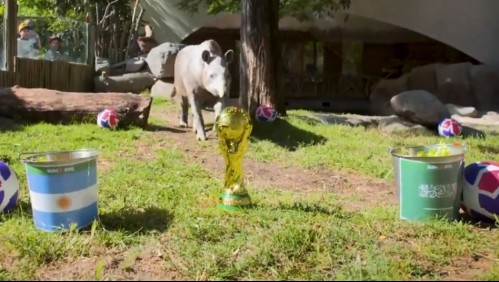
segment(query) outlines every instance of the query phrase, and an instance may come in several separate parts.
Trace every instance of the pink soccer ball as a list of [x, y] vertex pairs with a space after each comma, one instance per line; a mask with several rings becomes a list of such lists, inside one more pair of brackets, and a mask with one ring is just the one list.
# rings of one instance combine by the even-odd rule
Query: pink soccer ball
[[118, 125], [119, 121], [119, 117], [116, 111], [112, 109], [105, 109], [99, 113], [97, 119], [97, 125], [101, 127], [111, 129], [115, 129]]
[[451, 118], [446, 118], [439, 123], [438, 128], [438, 132], [440, 136], [447, 137], [459, 136], [461, 134], [462, 128], [461, 124], [457, 121]]
[[258, 107], [255, 114], [256, 119], [261, 122], [270, 122], [274, 121], [277, 117], [277, 112], [273, 106], [269, 105], [262, 105]]

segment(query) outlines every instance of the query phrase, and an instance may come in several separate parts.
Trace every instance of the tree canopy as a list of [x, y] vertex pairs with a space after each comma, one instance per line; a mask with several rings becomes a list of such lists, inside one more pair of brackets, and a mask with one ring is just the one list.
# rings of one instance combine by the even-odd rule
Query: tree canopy
[[[279, 16], [291, 16], [301, 20], [306, 20], [312, 17], [321, 17], [325, 15], [331, 16], [333, 12], [350, 7], [350, 0], [280, 0], [280, 5]], [[240, 12], [241, 6], [241, 0], [183, 0], [178, 4], [180, 8], [193, 14], [198, 12], [199, 8], [203, 6], [206, 7], [208, 14], [230, 13]]]

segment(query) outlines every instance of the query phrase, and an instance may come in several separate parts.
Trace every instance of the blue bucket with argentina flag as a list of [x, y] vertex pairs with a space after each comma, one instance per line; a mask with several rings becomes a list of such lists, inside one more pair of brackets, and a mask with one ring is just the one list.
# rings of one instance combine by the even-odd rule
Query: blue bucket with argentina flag
[[90, 149], [71, 151], [61, 151], [38, 153], [33, 153], [23, 158], [25, 166], [32, 210], [35, 226], [40, 229], [48, 232], [69, 230], [72, 226], [80, 229], [89, 226], [98, 216], [97, 163], [98, 152]]

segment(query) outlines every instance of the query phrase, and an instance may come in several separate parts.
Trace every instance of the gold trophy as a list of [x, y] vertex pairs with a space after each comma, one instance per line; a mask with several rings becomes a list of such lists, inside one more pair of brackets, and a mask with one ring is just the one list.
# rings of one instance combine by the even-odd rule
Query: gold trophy
[[251, 133], [253, 126], [249, 114], [240, 108], [234, 107], [226, 107], [217, 118], [215, 122], [215, 127], [219, 142], [219, 147], [224, 158], [225, 162], [225, 174], [224, 191], [221, 196], [221, 203], [217, 206], [223, 210], [234, 211], [251, 205], [251, 201], [246, 189], [245, 190], [242, 168], [242, 164], [243, 156], [247, 149], [248, 143], [248, 139]]

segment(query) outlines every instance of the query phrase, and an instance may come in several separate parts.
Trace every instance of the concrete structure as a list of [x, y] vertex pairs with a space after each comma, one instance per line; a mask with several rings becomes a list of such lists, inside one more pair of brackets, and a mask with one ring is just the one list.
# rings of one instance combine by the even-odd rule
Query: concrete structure
[[[352, 0], [352, 5], [348, 10], [336, 15], [334, 19], [326, 19], [318, 21], [303, 23], [286, 17], [280, 21], [280, 29], [309, 31], [329, 40], [340, 39], [350, 39], [373, 43], [408, 42], [418, 42], [427, 41], [431, 38], [446, 44], [483, 63], [499, 67], [499, 20], [496, 14], [499, 9], [499, 1], [494, 0]], [[142, 0], [141, 5], [145, 10], [144, 19], [153, 26], [156, 39], [160, 42], [180, 42], [190, 34], [202, 27], [209, 27], [225, 29], [239, 29], [240, 19], [239, 14], [230, 14], [211, 16], [203, 12], [193, 15], [179, 9], [177, 3], [182, 0]]]

